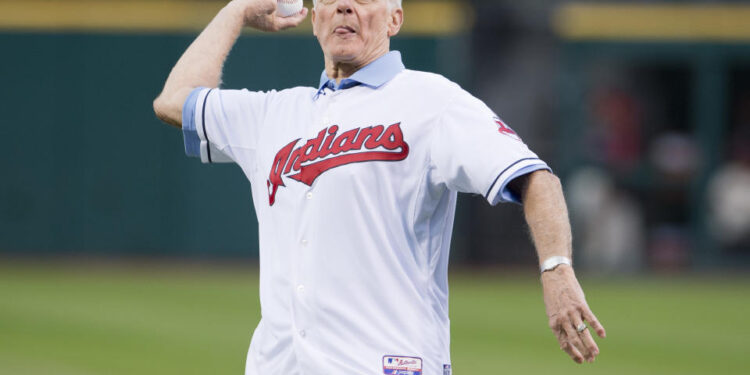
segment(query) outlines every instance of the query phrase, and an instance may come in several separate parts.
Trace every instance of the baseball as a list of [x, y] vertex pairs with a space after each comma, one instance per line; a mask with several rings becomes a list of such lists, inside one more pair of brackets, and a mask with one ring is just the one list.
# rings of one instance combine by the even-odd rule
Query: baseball
[[303, 0], [277, 0], [277, 14], [282, 17], [289, 17], [298, 13], [302, 10], [303, 6]]

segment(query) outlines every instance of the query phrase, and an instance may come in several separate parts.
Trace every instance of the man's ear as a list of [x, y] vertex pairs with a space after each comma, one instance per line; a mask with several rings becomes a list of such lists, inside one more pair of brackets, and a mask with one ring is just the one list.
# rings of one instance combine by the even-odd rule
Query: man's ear
[[403, 23], [403, 10], [400, 8], [394, 8], [391, 13], [391, 15], [388, 26], [388, 36], [390, 37], [394, 36], [398, 34]]
[[313, 31], [313, 35], [316, 36], [317, 36], [316, 24], [315, 19], [316, 21], [316, 10], [314, 6], [311, 9], [312, 13], [311, 20]]

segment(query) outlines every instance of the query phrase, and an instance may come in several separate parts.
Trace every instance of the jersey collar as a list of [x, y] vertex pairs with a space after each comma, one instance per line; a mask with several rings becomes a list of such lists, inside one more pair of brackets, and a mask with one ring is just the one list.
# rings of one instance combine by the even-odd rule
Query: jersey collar
[[315, 99], [320, 95], [323, 90], [327, 88], [334, 91], [347, 89], [359, 85], [364, 85], [374, 89], [379, 87], [389, 81], [399, 73], [405, 69], [405, 67], [402, 62], [400, 51], [390, 51], [359, 70], [349, 77], [344, 79], [337, 85], [335, 80], [328, 78], [325, 69], [321, 75], [320, 82], [318, 90], [315, 95]]

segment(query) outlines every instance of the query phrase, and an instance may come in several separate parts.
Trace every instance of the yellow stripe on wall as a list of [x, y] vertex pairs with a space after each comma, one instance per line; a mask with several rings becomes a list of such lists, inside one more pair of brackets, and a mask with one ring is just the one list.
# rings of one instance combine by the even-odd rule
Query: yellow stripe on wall
[[553, 22], [557, 33], [566, 39], [577, 40], [667, 40], [690, 41], [750, 41], [750, 6], [737, 4], [709, 5], [692, 4], [688, 5], [671, 4], [659, 5], [571, 3], [563, 6], [557, 10]]
[[[0, 30], [40, 31], [109, 32], [138, 32], [147, 33], [192, 32], [201, 30], [228, 1], [206, 0], [67, 0], [0, 0]], [[406, 0], [404, 4], [405, 23], [402, 29], [402, 34], [421, 35], [448, 35], [466, 32], [471, 28], [473, 21], [473, 10], [466, 2], [456, 1], [413, 1]], [[303, 34], [311, 33], [310, 16], [299, 28], [285, 31], [284, 33]], [[305, 6], [312, 7], [312, 0], [305, 0]], [[258, 32], [248, 28], [248, 32]]]

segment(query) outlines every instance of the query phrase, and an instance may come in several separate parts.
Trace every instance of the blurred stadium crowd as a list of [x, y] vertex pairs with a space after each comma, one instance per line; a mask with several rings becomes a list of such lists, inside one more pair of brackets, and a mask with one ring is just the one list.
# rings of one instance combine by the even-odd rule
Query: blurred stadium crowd
[[[564, 179], [574, 229], [576, 261], [589, 271], [606, 273], [696, 269], [747, 264], [750, 254], [750, 66], [748, 26], [736, 28], [733, 32], [718, 36], [711, 30], [696, 31], [687, 26], [680, 35], [663, 36], [670, 30], [642, 28], [636, 36], [631, 28], [644, 27], [637, 19], [625, 20], [631, 10], [667, 14], [657, 21], [665, 25], [684, 17], [702, 21], [716, 29], [731, 29], [731, 20], [711, 13], [747, 11], [748, 2], [633, 2], [573, 3], [566, 1], [475, 1], [478, 19], [472, 31], [472, 87], [548, 161]], [[510, 212], [487, 207], [481, 201], [465, 198], [463, 207], [474, 220], [462, 228], [471, 238], [465, 255], [470, 261], [480, 263], [490, 259], [521, 263], [533, 261], [533, 252], [525, 237], [502, 230], [521, 220], [520, 210]], [[563, 16], [580, 11], [612, 19], [610, 31], [603, 27], [600, 34], [573, 35], [564, 28], [588, 26], [580, 18], [565, 26]], [[614, 18], [603, 9], [609, 6]]]

